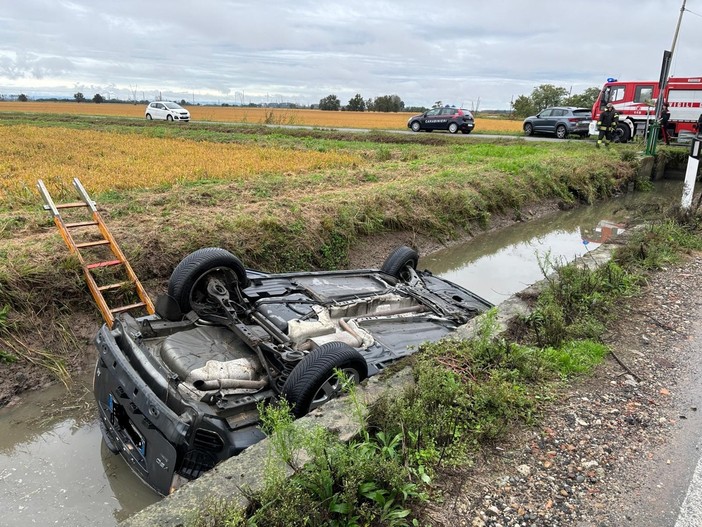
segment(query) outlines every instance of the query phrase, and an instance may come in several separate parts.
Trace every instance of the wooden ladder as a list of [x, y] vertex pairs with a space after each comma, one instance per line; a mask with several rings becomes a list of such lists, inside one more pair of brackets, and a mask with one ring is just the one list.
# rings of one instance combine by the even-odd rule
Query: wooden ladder
[[[111, 328], [117, 314], [131, 310], [142, 309], [151, 315], [155, 312], [153, 304], [141, 284], [126, 258], [106, 226], [97, 209], [96, 204], [89, 196], [78, 178], [74, 178], [73, 183], [82, 201], [60, 204], [55, 204], [42, 180], [38, 180], [37, 186], [45, 203], [43, 208], [52, 214], [54, 222], [71, 253], [76, 255], [81, 265], [87, 285], [107, 325]], [[104, 293], [128, 290], [135, 291], [140, 301], [132, 304], [109, 308]], [[93, 271], [109, 267], [119, 267], [126, 279], [99, 286]], [[85, 208], [91, 215], [89, 220], [86, 216], [85, 221], [65, 222], [60, 213], [62, 209], [78, 209]], [[97, 247], [105, 247], [113, 255], [102, 261], [91, 262], [81, 253]], [[88, 241], [76, 242], [72, 233], [79, 229], [84, 232], [96, 228], [99, 232], [99, 239]]]

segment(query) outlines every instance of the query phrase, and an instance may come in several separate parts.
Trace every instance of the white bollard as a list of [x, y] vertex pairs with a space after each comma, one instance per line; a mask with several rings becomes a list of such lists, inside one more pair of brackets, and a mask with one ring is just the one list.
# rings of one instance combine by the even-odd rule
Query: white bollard
[[681, 203], [681, 207], [683, 210], [687, 210], [691, 207], [697, 173], [699, 167], [700, 145], [700, 139], [693, 139], [691, 146], [690, 155], [688, 161], [684, 183]]

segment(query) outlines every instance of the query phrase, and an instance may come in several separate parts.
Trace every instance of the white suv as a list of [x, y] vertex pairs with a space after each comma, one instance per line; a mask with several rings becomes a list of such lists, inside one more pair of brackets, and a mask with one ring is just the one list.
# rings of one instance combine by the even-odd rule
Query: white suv
[[150, 103], [145, 110], [145, 118], [148, 120], [164, 120], [171, 121], [175, 120], [182, 121], [190, 121], [190, 112], [178, 104], [173, 102], [156, 101]]

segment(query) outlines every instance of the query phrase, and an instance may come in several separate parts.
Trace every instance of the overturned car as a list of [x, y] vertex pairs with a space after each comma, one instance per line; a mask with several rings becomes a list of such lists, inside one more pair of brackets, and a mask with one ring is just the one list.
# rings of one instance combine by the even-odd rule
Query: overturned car
[[169, 279], [168, 294], [158, 298], [155, 314], [137, 318], [122, 313], [111, 328], [104, 324], [95, 339], [98, 352], [94, 386], [104, 440], [113, 453], [119, 452], [146, 483], [163, 496], [263, 438], [258, 426], [257, 404], [285, 396], [298, 418], [334, 397], [339, 390], [338, 370], [358, 382], [381, 371], [389, 363], [415, 351], [419, 343], [438, 340], [492, 306], [489, 302], [457, 285], [417, 269], [418, 253], [405, 245], [392, 252], [380, 269], [269, 274], [246, 269], [237, 257], [221, 248], [204, 248], [190, 254], [179, 263]]

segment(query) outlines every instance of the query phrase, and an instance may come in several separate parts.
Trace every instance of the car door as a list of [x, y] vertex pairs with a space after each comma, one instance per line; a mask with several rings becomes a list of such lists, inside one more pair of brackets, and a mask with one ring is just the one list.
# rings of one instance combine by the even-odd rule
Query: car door
[[151, 104], [150, 111], [151, 114], [153, 119], [156, 120], [164, 119], [165, 118], [162, 104], [157, 102], [155, 102]]
[[538, 132], [551, 132], [554, 127], [555, 121], [552, 115], [554, 109], [545, 109], [537, 115], [534, 121], [534, 130]]
[[453, 116], [455, 115], [457, 110], [454, 108], [442, 108], [440, 115], [441, 119], [438, 125], [438, 129], [447, 130], [449, 123], [453, 120]]
[[424, 122], [423, 127], [428, 130], [436, 130], [440, 122], [440, 116], [441, 108], [436, 108], [428, 111], [426, 114]]

